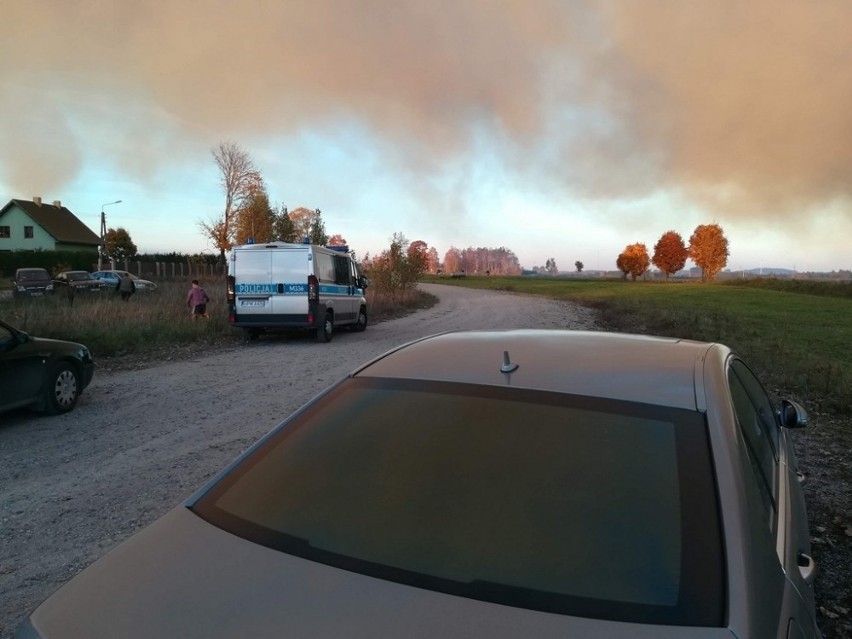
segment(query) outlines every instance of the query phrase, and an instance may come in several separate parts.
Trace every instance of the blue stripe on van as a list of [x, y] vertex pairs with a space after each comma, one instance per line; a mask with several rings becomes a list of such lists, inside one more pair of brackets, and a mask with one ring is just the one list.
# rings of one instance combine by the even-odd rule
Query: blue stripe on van
[[[240, 283], [235, 285], [235, 293], [238, 295], [278, 295], [278, 283]], [[350, 287], [343, 285], [328, 284], [322, 283], [319, 288], [320, 294], [335, 295], [350, 295]], [[308, 293], [308, 283], [284, 283], [283, 295], [303, 295]], [[356, 294], [363, 294], [356, 289]]]
[[324, 284], [320, 284], [319, 290], [320, 294], [346, 295], [350, 295], [350, 288], [344, 285]]
[[235, 293], [238, 294], [277, 294], [277, 284], [267, 283], [241, 283], [235, 285]]

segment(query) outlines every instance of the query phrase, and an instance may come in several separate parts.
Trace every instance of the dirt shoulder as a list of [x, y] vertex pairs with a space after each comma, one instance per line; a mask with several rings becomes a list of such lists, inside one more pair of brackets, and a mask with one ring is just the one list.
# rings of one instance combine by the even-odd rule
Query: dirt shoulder
[[[15, 627], [35, 606], [91, 562], [189, 496], [229, 462], [307, 400], [361, 364], [407, 341], [449, 330], [516, 328], [599, 329], [594, 311], [573, 304], [503, 292], [422, 285], [441, 299], [435, 307], [370, 327], [363, 333], [339, 332], [330, 344], [319, 344], [307, 336], [296, 338], [274, 337], [238, 347], [226, 347], [212, 352], [177, 349], [162, 353], [158, 362], [136, 360], [125, 366], [102, 366], [72, 414], [45, 418], [25, 411], [0, 415], [0, 639], [10, 638]], [[820, 621], [827, 637], [852, 637], [849, 627], [850, 564], [849, 493], [848, 424], [815, 417], [814, 427], [799, 439], [803, 468], [813, 477], [808, 487], [816, 556], [824, 575], [817, 582], [818, 603], [827, 611]]]

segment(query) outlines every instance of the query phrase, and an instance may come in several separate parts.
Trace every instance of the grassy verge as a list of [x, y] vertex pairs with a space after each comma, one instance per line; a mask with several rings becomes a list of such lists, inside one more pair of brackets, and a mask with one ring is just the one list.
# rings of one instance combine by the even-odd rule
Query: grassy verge
[[[224, 279], [202, 283], [211, 299], [208, 309], [210, 319], [193, 321], [184, 300], [189, 287], [185, 282], [160, 282], [158, 290], [151, 292], [138, 292], [124, 303], [112, 290], [90, 295], [78, 294], [72, 302], [63, 295], [21, 300], [3, 299], [0, 303], [0, 317], [18, 328], [40, 337], [77, 341], [88, 346], [96, 360], [162, 352], [171, 349], [199, 349], [206, 346], [239, 345], [243, 338], [242, 333], [228, 324], [226, 295]], [[435, 304], [433, 297], [414, 290], [392, 300], [377, 296], [367, 289], [369, 323], [375, 323]]]
[[445, 284], [511, 291], [573, 301], [599, 309], [604, 325], [610, 329], [725, 343], [739, 353], [759, 372], [766, 385], [803, 398], [816, 410], [841, 413], [852, 412], [852, 286], [848, 283], [766, 280], [740, 280], [717, 284], [638, 282], [610, 280], [505, 277], [469, 277], [460, 279], [436, 278], [429, 280]]

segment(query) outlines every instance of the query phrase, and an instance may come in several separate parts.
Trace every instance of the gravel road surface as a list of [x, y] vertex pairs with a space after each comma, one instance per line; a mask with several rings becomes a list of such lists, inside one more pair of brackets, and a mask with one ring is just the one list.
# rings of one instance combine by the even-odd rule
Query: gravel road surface
[[19, 622], [57, 588], [110, 549], [181, 502], [230, 461], [306, 401], [366, 361], [398, 345], [437, 332], [467, 329], [528, 328], [596, 329], [594, 311], [567, 303], [503, 292], [484, 291], [423, 284], [422, 289], [439, 297], [436, 307], [368, 328], [364, 333], [338, 332], [331, 343], [319, 344], [309, 337], [289, 338], [274, 336], [249, 344], [129, 371], [99, 371], [71, 414], [47, 418], [24, 411], [0, 415], [0, 639], [10, 638]]

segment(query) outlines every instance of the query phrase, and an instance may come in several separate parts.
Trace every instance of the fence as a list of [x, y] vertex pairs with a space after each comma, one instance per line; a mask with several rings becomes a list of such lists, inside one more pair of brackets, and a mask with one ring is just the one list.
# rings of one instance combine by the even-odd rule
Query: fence
[[186, 262], [159, 262], [127, 260], [123, 261], [103, 263], [102, 267], [105, 271], [118, 269], [128, 271], [140, 277], [151, 279], [163, 280], [167, 279], [180, 280], [223, 277], [227, 274], [227, 266], [223, 264], [210, 264]]

